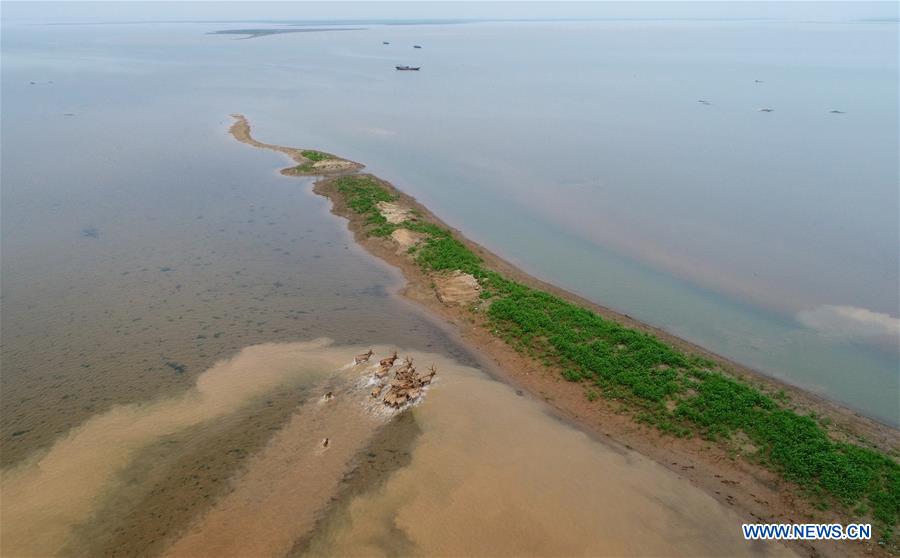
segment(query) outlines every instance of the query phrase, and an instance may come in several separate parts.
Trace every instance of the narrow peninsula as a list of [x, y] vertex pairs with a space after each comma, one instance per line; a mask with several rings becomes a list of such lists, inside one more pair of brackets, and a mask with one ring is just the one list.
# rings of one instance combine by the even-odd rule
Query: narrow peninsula
[[692, 482], [754, 523], [872, 523], [876, 531], [871, 542], [794, 541], [794, 549], [808, 555], [886, 555], [900, 552], [895, 531], [900, 519], [900, 434], [895, 430], [819, 397], [760, 374], [670, 334], [531, 277], [448, 226], [417, 201], [376, 176], [362, 172], [363, 165], [326, 152], [266, 144], [253, 139], [248, 119], [235, 113], [230, 133], [242, 143], [287, 154], [297, 165], [281, 170], [283, 175], [317, 177], [313, 191], [332, 200], [332, 212], [347, 219], [356, 240], [372, 254], [399, 268], [408, 282], [401, 293], [450, 323], [504, 380], [544, 400], [566, 418], [598, 438], [648, 456]]

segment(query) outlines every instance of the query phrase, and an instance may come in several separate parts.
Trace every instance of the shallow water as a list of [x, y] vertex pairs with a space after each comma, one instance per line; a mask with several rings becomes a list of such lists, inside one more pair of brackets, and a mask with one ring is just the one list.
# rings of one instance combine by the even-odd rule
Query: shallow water
[[[773, 278], [747, 279], [753, 288], [732, 290], [728, 263], [768, 253], [730, 244], [727, 258], [721, 248], [694, 240], [678, 248], [703, 251], [715, 269], [691, 274], [652, 254], [679, 254], [657, 227], [666, 220], [638, 202], [649, 199], [648, 153], [660, 155], [692, 127], [697, 92], [674, 78], [658, 52], [618, 50], [603, 42], [655, 37], [722, 39], [720, 23], [481, 24], [369, 27], [367, 30], [292, 34], [237, 40], [220, 24], [22, 25], [3, 19], [1, 376], [3, 554], [151, 555], [195, 548], [243, 548], [268, 554], [303, 549], [324, 554], [331, 545], [348, 553], [522, 551], [527, 540], [548, 553], [665, 553], [662, 536], [679, 539], [688, 553], [741, 553], [734, 517], [669, 473], [592, 441], [544, 414], [540, 404], [516, 396], [472, 368], [477, 361], [420, 311], [388, 294], [400, 277], [356, 246], [307, 181], [278, 176], [284, 157], [252, 149], [226, 135], [232, 112], [246, 112], [260, 141], [317, 147], [369, 163], [371, 169], [430, 205], [440, 216], [539, 275], [887, 420], [895, 410], [896, 355], [877, 342], [895, 315], [892, 225], [883, 213], [895, 194], [884, 191], [893, 139], [872, 112], [897, 110], [882, 106], [885, 60], [875, 58], [863, 77], [872, 80], [871, 100], [846, 114], [847, 137], [872, 139], [872, 129], [881, 131], [859, 186], [860, 211], [848, 217], [839, 243], [832, 234], [785, 233], [784, 256], [845, 257], [852, 246], [865, 244], [855, 274], [830, 273], [829, 265], [808, 267], [829, 284], [807, 289], [810, 273], [779, 282], [777, 297], [758, 297]], [[410, 463], [388, 472], [376, 492], [363, 486], [342, 513], [322, 513], [362, 450], [380, 434], [390, 439], [398, 422], [353, 415], [347, 406], [321, 409], [314, 404], [323, 385], [344, 386], [346, 355], [364, 345], [397, 345], [431, 355], [447, 369], [424, 404], [411, 413], [421, 434], [400, 436], [390, 447]], [[666, 174], [667, 184], [687, 203], [714, 197], [694, 210], [678, 205], [678, 215], [714, 228], [720, 207], [711, 190], [686, 188], [684, 176]], [[893, 28], [766, 26], [766, 34], [866, 36], [859, 55], [878, 48]], [[626, 529], [604, 504], [613, 500], [634, 529], [652, 519], [665, 522], [663, 536], [607, 532], [596, 538], [574, 509]], [[818, 193], [787, 207], [832, 221], [835, 197]], [[600, 69], [591, 102], [575, 104], [574, 67]], [[497, 512], [474, 539], [451, 536], [472, 526], [467, 505]], [[337, 429], [328, 467], [316, 468], [308, 450]], [[691, 108], [671, 121], [659, 111], [676, 103], [659, 97], [676, 86]], [[742, 111], [694, 132], [693, 141], [721, 137]], [[657, 170], [696, 172], [707, 187], [712, 166], [679, 167], [677, 151]], [[466, 504], [448, 509], [446, 531], [420, 532], [442, 513], [444, 495]], [[836, 302], [890, 314], [887, 319], [820, 308]], [[380, 48], [382, 39], [427, 43], [416, 54]], [[848, 339], [833, 323], [848, 314], [865, 334]], [[740, 167], [746, 182], [775, 188], [785, 183]], [[716, 521], [721, 535], [695, 540], [700, 520]], [[420, 75], [399, 75], [390, 66], [422, 59]], [[375, 524], [366, 513], [397, 513], [398, 523]], [[334, 339], [334, 349], [296, 343], [325, 336]], [[763, 130], [748, 123], [741, 141], [759, 141]], [[669, 509], [675, 495], [691, 514], [678, 518]], [[859, 167], [860, 150], [848, 154], [846, 172]], [[634, 243], [620, 243], [621, 232], [641, 230]], [[247, 518], [282, 510], [262, 525]], [[747, 41], [756, 35], [752, 23], [740, 23]], [[759, 268], [789, 271], [783, 259]], [[839, 57], [839, 73], [858, 61]], [[751, 206], [774, 222], [767, 204]], [[308, 527], [325, 522], [312, 539]]]
[[[284, 179], [273, 172], [283, 158], [256, 152], [226, 137], [227, 118], [217, 115], [199, 126], [184, 113], [191, 107], [175, 106], [172, 112], [146, 110], [126, 117], [117, 113], [85, 115], [83, 121], [54, 115], [39, 118], [25, 108], [4, 118], [4, 135], [21, 141], [4, 143], [3, 190], [3, 463], [11, 464], [109, 405], [182, 391], [207, 367], [247, 345], [270, 341], [287, 341], [327, 335], [341, 342], [388, 341], [399, 331], [412, 347], [440, 346], [458, 353], [428, 321], [387, 296], [398, 280], [396, 273], [361, 255], [342, 223], [329, 215], [327, 201], [310, 193], [308, 181]], [[45, 153], [56, 153], [53, 165], [45, 165]], [[140, 131], [133, 143], [121, 143], [136, 130]], [[83, 235], [85, 228], [97, 228], [97, 237]], [[53, 93], [69, 98], [61, 88]]]
[[114, 407], [105, 413], [97, 414], [62, 437], [45, 453], [37, 455], [2, 473], [3, 555], [58, 555], [70, 540], [76, 527], [90, 518], [110, 492], [114, 493], [123, 472], [139, 450], [163, 438], [207, 421], [214, 421], [236, 411], [280, 386], [320, 381], [352, 360], [353, 350], [329, 350], [325, 341], [279, 346], [262, 345], [245, 349], [234, 359], [221, 362], [199, 376], [195, 387], [184, 394], [155, 401]]
[[[284, 85], [244, 111], [270, 142], [319, 146], [368, 163], [371, 170], [422, 201], [453, 226], [537, 276], [677, 334], [745, 364], [840, 401], [889, 423], [900, 424], [900, 347], [898, 187], [899, 183], [897, 23], [766, 21], [619, 21], [560, 24], [534, 23], [388, 29], [345, 34], [339, 45], [321, 35], [309, 41], [285, 37], [246, 46], [273, 62], [271, 73]], [[424, 65], [420, 75], [393, 75], [384, 67], [409, 62]], [[291, 106], [295, 94], [311, 100], [318, 110], [308, 112]], [[415, 41], [428, 43], [421, 52], [407, 53], [402, 45]], [[384, 36], [392, 45], [379, 50], [371, 44]]]
[[[172, 303], [164, 284], [188, 286], [177, 274], [154, 276], [161, 268], [213, 273], [232, 241], [278, 260], [309, 227], [286, 230], [285, 208], [309, 198], [245, 193], [247, 183], [270, 190], [291, 189], [245, 164], [255, 156], [220, 135], [229, 112], [245, 112], [266, 142], [323, 148], [362, 161], [482, 243], [539, 276], [793, 383], [824, 394], [888, 422], [900, 423], [898, 358], [898, 171], [896, 22], [812, 21], [617, 21], [380, 26], [367, 23], [360, 30], [272, 35], [246, 40], [210, 32], [248, 27], [217, 24], [6, 25], [4, 35], [4, 137], [3, 179], [4, 309], [10, 324], [40, 323], [36, 316], [66, 314], [48, 306], [63, 290], [91, 298], [77, 283], [111, 286], [104, 296], [117, 296], [112, 276], [128, 272], [128, 292], [152, 279], [156, 298]], [[4, 334], [8, 356], [40, 338], [51, 325]], [[188, 234], [198, 239], [189, 261], [165, 250]], [[392, 71], [393, 63], [424, 64], [416, 75]], [[288, 284], [285, 271], [258, 284]], [[105, 269], [100, 261], [114, 253], [119, 266]], [[221, 277], [218, 286], [250, 284]], [[43, 360], [44, 368], [69, 359]], [[160, 356], [144, 356], [153, 368]], [[76, 310], [71, 323], [85, 324]]]

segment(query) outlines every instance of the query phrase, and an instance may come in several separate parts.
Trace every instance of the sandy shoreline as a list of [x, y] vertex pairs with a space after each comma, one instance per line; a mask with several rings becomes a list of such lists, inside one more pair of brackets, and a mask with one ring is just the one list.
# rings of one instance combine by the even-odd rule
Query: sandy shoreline
[[[391, 237], [375, 237], [367, 235], [365, 217], [351, 210], [328, 177], [355, 173], [363, 167], [357, 163], [312, 169], [301, 167], [312, 162], [299, 149], [262, 143], [252, 138], [249, 124], [243, 116], [233, 115], [236, 121], [229, 131], [235, 138], [254, 147], [282, 152], [299, 164], [281, 171], [287, 176], [324, 176], [314, 184], [314, 191], [332, 200], [332, 212], [347, 219], [357, 242], [374, 255], [401, 270], [407, 282], [400, 293], [452, 325], [464, 341], [491, 364], [492, 373], [546, 401], [562, 416], [605, 442], [635, 450], [687, 479], [721, 502], [736, 509], [749, 522], [853, 522], [856, 518], [837, 510], [819, 511], [795, 487], [768, 469], [736, 456], [728, 447], [694, 438], [678, 438], [663, 434], [655, 428], [639, 424], [614, 401], [603, 398], [588, 401], [583, 384], [564, 381], [559, 373], [516, 351], [486, 330], [484, 323], [474, 318], [465, 306], [443, 303], [434, 291], [433, 278], [411, 260]], [[857, 440], [862, 436], [871, 447], [895, 453], [900, 445], [900, 432], [822, 398], [768, 377], [663, 331], [596, 304], [530, 276], [484, 248], [468, 240], [458, 231], [446, 225], [426, 208], [385, 181], [372, 177], [383, 187], [397, 196], [398, 203], [418, 213], [423, 220], [450, 229], [455, 238], [484, 260], [484, 266], [518, 282], [553, 294], [630, 328], [650, 333], [686, 353], [705, 356], [731, 373], [769, 394], [782, 390], [790, 396], [792, 408], [801, 413], [813, 412], [831, 419], [830, 434], [837, 439]], [[885, 550], [874, 543], [807, 543], [794, 543], [793, 549], [809, 555], [835, 555], [886, 554]], [[344, 160], [327, 153], [328, 158]]]

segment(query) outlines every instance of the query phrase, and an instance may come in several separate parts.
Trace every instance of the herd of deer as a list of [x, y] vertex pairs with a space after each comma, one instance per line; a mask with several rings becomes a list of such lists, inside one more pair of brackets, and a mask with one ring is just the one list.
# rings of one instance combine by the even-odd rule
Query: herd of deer
[[[435, 366], [431, 365], [427, 374], [419, 374], [414, 367], [412, 358], [407, 356], [394, 375], [394, 379], [387, 384], [385, 380], [399, 356], [395, 350], [391, 356], [379, 361], [379, 366], [375, 374], [378, 383], [371, 393], [373, 398], [378, 399], [384, 393], [383, 401], [385, 405], [397, 409], [408, 403], [414, 401], [420, 397], [423, 388], [431, 383], [437, 372]], [[364, 353], [354, 356], [354, 365], [358, 365], [368, 362], [375, 353], [371, 349]], [[336, 397], [331, 390], [322, 396], [323, 401], [330, 401]], [[328, 448], [330, 444], [330, 439], [326, 437], [321, 442], [322, 448]]]
[[[424, 387], [430, 384], [437, 372], [435, 367], [432, 363], [428, 373], [422, 375], [416, 371], [412, 358], [407, 356], [399, 367], [395, 370], [393, 379], [389, 382], [385, 381], [399, 356], [395, 350], [391, 356], [379, 361], [379, 367], [375, 373], [378, 383], [371, 393], [372, 397], [377, 399], [383, 396], [384, 404], [394, 408], [398, 408], [409, 402], [416, 400], [421, 394]], [[358, 365], [369, 361], [374, 353], [371, 349], [366, 353], [358, 355], [354, 358], [354, 363]]]

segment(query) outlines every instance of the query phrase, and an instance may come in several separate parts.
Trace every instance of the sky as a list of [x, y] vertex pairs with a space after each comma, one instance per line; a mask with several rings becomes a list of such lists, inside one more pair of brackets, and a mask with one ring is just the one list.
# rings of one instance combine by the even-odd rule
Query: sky
[[898, 17], [898, 2], [816, 2], [812, 1], [780, 2], [773, 1], [749, 2], [727, 0], [692, 2], [673, 1], [521, 2], [506, 0], [487, 2], [466, 1], [450, 2], [431, 0], [412, 2], [381, 2], [372, 0], [352, 1], [304, 2], [283, 1], [249, 2], [214, 0], [186, 1], [140, 0], [124, 0], [89, 2], [66, 0], [59, 2], [21, 1], [0, 1], [0, 15], [4, 22], [37, 22], [82, 23], [119, 21], [182, 21], [213, 20], [217, 21], [351, 19], [489, 19], [674, 18], [751, 18], [837, 20]]

